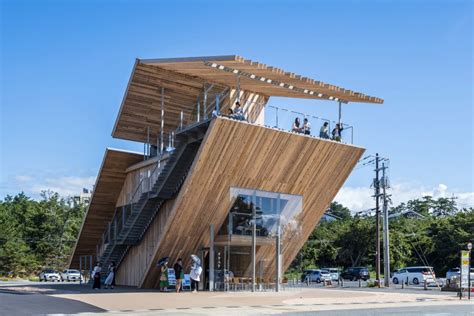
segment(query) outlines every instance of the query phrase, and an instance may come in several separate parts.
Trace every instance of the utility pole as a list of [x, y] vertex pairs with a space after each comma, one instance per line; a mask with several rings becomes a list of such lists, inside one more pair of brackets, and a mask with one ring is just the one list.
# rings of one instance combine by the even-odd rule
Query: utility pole
[[383, 246], [384, 254], [384, 286], [389, 288], [390, 284], [390, 260], [389, 231], [388, 208], [388, 197], [386, 193], [386, 189], [388, 188], [388, 180], [385, 171], [387, 168], [383, 162], [382, 165], [382, 178], [383, 214], [384, 215], [383, 220], [383, 234], [384, 248]]
[[380, 221], [380, 217], [379, 200], [380, 192], [379, 169], [379, 156], [376, 152], [375, 163], [375, 171], [376, 175], [373, 183], [375, 192], [375, 197], [376, 205], [375, 209], [376, 213], [376, 247], [376, 283], [377, 287], [380, 287], [380, 229], [379, 225]]

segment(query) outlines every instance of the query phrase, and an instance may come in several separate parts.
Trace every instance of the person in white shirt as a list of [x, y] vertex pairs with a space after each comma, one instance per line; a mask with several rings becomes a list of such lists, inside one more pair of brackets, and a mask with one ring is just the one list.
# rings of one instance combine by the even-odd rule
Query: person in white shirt
[[193, 262], [190, 273], [191, 285], [191, 289], [193, 293], [197, 292], [200, 279], [200, 276], [202, 272], [202, 267], [198, 264], [195, 262]]
[[93, 283], [93, 289], [100, 289], [101, 287], [101, 269], [102, 271], [101, 265], [98, 261], [95, 266], [92, 273]]

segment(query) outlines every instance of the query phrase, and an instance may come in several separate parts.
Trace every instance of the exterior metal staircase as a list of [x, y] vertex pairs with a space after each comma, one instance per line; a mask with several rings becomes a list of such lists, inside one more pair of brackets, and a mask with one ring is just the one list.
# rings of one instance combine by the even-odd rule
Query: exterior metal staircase
[[163, 166], [159, 161], [150, 175], [140, 181], [131, 200], [130, 204], [117, 208], [114, 217], [108, 224], [101, 241], [97, 248], [97, 257], [104, 267], [113, 261], [118, 266], [125, 256], [129, 247], [136, 244], [141, 240], [165, 201], [173, 198], [177, 195], [195, 158], [211, 120], [205, 120], [176, 131], [175, 147], [170, 153]]

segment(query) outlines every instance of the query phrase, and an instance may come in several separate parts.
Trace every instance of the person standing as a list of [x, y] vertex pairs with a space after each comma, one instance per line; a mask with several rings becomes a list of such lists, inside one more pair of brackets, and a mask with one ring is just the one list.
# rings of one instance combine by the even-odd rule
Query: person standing
[[161, 265], [160, 270], [160, 291], [163, 292], [167, 291], [168, 281], [168, 265], [167, 267], [168, 262], [165, 262]]
[[113, 289], [115, 285], [115, 281], [114, 283], [115, 277], [115, 263], [113, 262], [112, 261], [109, 265], [108, 270], [108, 274], [106, 279], [104, 283], [105, 284], [105, 288], [108, 289], [109, 286]]
[[338, 141], [336, 142], [341, 142], [342, 138], [342, 134], [341, 134], [343, 130], [342, 123], [337, 123], [335, 128], [333, 129], [332, 134], [333, 140]]
[[100, 289], [101, 287], [101, 265], [98, 261], [95, 266], [92, 273], [93, 281], [93, 289]]
[[202, 272], [202, 268], [198, 263], [194, 262], [193, 262], [190, 273], [191, 285], [191, 289], [193, 293], [195, 293], [199, 290], [198, 289], [200, 278], [200, 276]]
[[181, 291], [181, 287], [182, 281], [184, 278], [184, 273], [183, 269], [182, 260], [180, 257], [175, 264], [173, 268], [174, 268], [176, 283], [176, 293], [178, 293]]
[[328, 122], [324, 122], [324, 123], [321, 128], [320, 130], [319, 137], [325, 139], [329, 139], [328, 128], [329, 130], [329, 124]]

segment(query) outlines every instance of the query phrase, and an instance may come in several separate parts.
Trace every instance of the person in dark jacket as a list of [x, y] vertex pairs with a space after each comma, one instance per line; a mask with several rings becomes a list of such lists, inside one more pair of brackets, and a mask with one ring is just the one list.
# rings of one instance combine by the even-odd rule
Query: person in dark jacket
[[92, 273], [93, 281], [93, 289], [100, 289], [101, 287], [101, 272], [102, 270], [101, 265], [98, 261], [95, 266]]
[[176, 283], [176, 293], [179, 293], [181, 290], [182, 281], [184, 278], [184, 273], [182, 260], [180, 257], [175, 264], [173, 268], [174, 268]]

